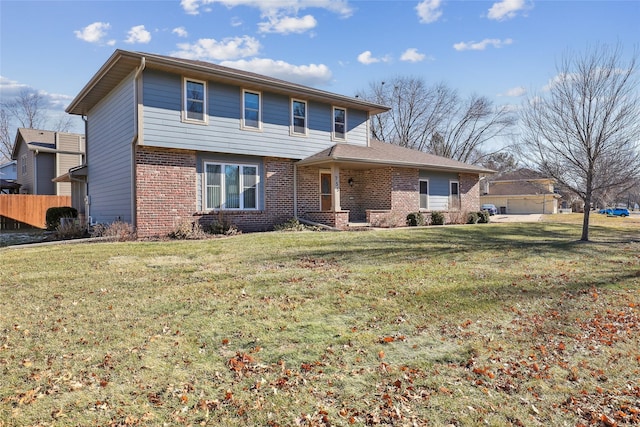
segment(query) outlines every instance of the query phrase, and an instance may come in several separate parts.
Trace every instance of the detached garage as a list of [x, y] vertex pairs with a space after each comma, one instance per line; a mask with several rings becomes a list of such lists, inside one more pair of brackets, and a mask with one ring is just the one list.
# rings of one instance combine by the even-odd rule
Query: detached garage
[[495, 205], [501, 214], [557, 214], [561, 196], [554, 192], [554, 180], [540, 176], [537, 172], [527, 169], [522, 169], [517, 171], [503, 174], [481, 183], [482, 193], [480, 198], [481, 204], [491, 203]]

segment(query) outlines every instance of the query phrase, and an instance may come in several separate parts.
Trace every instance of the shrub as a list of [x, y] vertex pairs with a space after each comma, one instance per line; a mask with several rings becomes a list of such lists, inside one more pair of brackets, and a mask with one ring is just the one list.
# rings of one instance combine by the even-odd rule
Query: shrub
[[217, 235], [225, 235], [229, 236], [234, 235], [241, 234], [237, 227], [230, 222], [223, 218], [220, 218], [219, 220], [203, 225], [202, 228], [205, 233]]
[[431, 213], [431, 224], [434, 225], [444, 225], [445, 223], [445, 217], [443, 213], [441, 212], [435, 211]]
[[468, 212], [466, 211], [452, 211], [448, 213], [448, 222], [445, 218], [445, 222], [452, 224], [466, 224], [468, 220]]
[[61, 218], [74, 218], [74, 219], [78, 217], [78, 213], [76, 209], [72, 207], [52, 207], [46, 210], [46, 228], [51, 231], [56, 229], [61, 223]]
[[312, 226], [300, 223], [295, 217], [283, 223], [274, 226], [274, 230], [277, 231], [295, 232], [298, 231], [321, 231], [321, 228], [316, 226]]
[[469, 212], [467, 216], [467, 224], [476, 224], [478, 223], [480, 218], [477, 212]]
[[406, 221], [408, 226], [422, 226], [425, 224], [424, 217], [421, 212], [416, 212], [414, 213], [409, 213], [407, 216]]
[[489, 223], [490, 221], [490, 216], [489, 211], [485, 210], [478, 212], [478, 218], [479, 216], [478, 223]]
[[192, 221], [184, 220], [178, 224], [173, 231], [169, 233], [169, 237], [175, 239], [186, 240], [199, 239], [204, 238], [206, 234], [202, 227], [199, 223]]
[[87, 236], [87, 230], [85, 226], [75, 219], [74, 221], [64, 221], [56, 227], [54, 235], [56, 239], [64, 240], [81, 238]]
[[91, 237], [107, 237], [117, 241], [130, 241], [136, 239], [135, 231], [132, 225], [121, 221], [116, 221], [108, 225], [100, 224], [93, 226], [91, 233]]

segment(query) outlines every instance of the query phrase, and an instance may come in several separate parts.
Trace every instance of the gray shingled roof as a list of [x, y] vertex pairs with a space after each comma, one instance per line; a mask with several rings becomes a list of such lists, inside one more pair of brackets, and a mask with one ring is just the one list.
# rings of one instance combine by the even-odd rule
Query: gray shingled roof
[[359, 109], [374, 114], [387, 111], [389, 107], [374, 103], [358, 98], [341, 95], [317, 89], [271, 77], [202, 61], [192, 60], [148, 53], [116, 50], [103, 66], [96, 73], [66, 109], [69, 114], [85, 115], [103, 98], [124, 79], [136, 70], [147, 69], [153, 69], [209, 80], [245, 87], [249, 89], [270, 91], [291, 96], [299, 96], [305, 99], [328, 103], [347, 108]]
[[375, 140], [371, 140], [368, 147], [342, 143], [337, 144], [316, 154], [299, 161], [298, 165], [318, 165], [334, 163], [362, 164], [370, 167], [377, 166], [390, 166], [419, 168], [435, 170], [489, 174], [496, 173], [492, 170], [443, 157]]

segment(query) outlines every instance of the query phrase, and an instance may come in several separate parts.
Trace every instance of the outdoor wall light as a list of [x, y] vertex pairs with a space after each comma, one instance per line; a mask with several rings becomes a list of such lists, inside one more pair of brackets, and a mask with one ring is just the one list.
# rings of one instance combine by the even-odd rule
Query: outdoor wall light
[[354, 183], [354, 182], [353, 178], [349, 178], [348, 181], [349, 186], [352, 187], [353, 187]]

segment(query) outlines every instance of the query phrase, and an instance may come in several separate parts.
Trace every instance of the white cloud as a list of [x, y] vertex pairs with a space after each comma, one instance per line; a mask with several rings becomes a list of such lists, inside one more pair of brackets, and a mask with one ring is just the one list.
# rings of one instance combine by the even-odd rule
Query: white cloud
[[527, 91], [524, 87], [520, 86], [519, 86], [507, 90], [506, 92], [498, 95], [498, 96], [511, 97], [519, 97], [525, 95]]
[[488, 46], [492, 46], [496, 48], [500, 48], [513, 43], [513, 40], [509, 38], [504, 40], [496, 39], [485, 39], [479, 42], [471, 41], [473, 42], [463, 42], [457, 43], [453, 45], [454, 49], [458, 51], [473, 50], [485, 50]]
[[[99, 22], [95, 22], [79, 30], [73, 31], [77, 38], [90, 43], [102, 43], [104, 38], [107, 34], [107, 30], [109, 30], [111, 26], [109, 23]], [[114, 41], [108, 41], [107, 44], [114, 43]]]
[[402, 54], [400, 58], [402, 61], [415, 62], [419, 62], [424, 60], [426, 56], [425, 55], [418, 52], [416, 48], [409, 48]]
[[172, 53], [172, 55], [186, 59], [207, 60], [219, 61], [226, 60], [231, 60], [256, 55], [259, 51], [261, 47], [259, 41], [252, 37], [247, 36], [242, 37], [226, 38], [221, 41], [213, 39], [201, 39], [192, 44], [186, 43], [182, 43], [177, 45], [180, 50]]
[[424, 0], [416, 6], [416, 9], [421, 23], [432, 23], [437, 21], [442, 15], [442, 11], [440, 8], [441, 4], [441, 0]]
[[316, 27], [317, 23], [316, 19], [312, 15], [307, 15], [301, 18], [293, 17], [281, 17], [283, 18], [275, 17], [269, 18], [269, 22], [263, 22], [258, 24], [259, 32], [264, 33], [278, 33], [282, 34], [297, 33], [302, 33]]
[[488, 12], [487, 18], [500, 21], [513, 18], [521, 11], [526, 10], [527, 6], [526, 5], [525, 0], [502, 0], [502, 1], [494, 3]]
[[323, 64], [295, 65], [286, 62], [263, 58], [256, 58], [251, 60], [225, 61], [221, 62], [220, 65], [257, 73], [309, 86], [323, 85], [329, 82], [332, 78], [332, 74], [329, 68]]
[[201, 8], [218, 3], [229, 8], [240, 6], [244, 6], [258, 8], [263, 14], [263, 16], [273, 16], [283, 14], [295, 14], [301, 10], [311, 8], [319, 8], [331, 11], [345, 17], [350, 17], [353, 11], [347, 0], [181, 0], [181, 5], [186, 13], [195, 15], [199, 14]]
[[151, 33], [145, 29], [145, 25], [139, 25], [131, 28], [128, 33], [128, 38], [124, 41], [129, 44], [140, 43], [145, 44], [151, 42]]
[[26, 84], [19, 83], [18, 81], [12, 80], [4, 76], [0, 76], [0, 98], [5, 99], [12, 98], [18, 95], [20, 91], [29, 88]]
[[188, 37], [188, 33], [184, 27], [177, 27], [172, 30], [173, 35], [174, 34], [175, 34], [179, 37]]
[[365, 51], [358, 55], [357, 60], [361, 63], [367, 65], [380, 62], [389, 62], [390, 60], [391, 59], [387, 56], [381, 57], [373, 57], [372, 52], [370, 51]]

